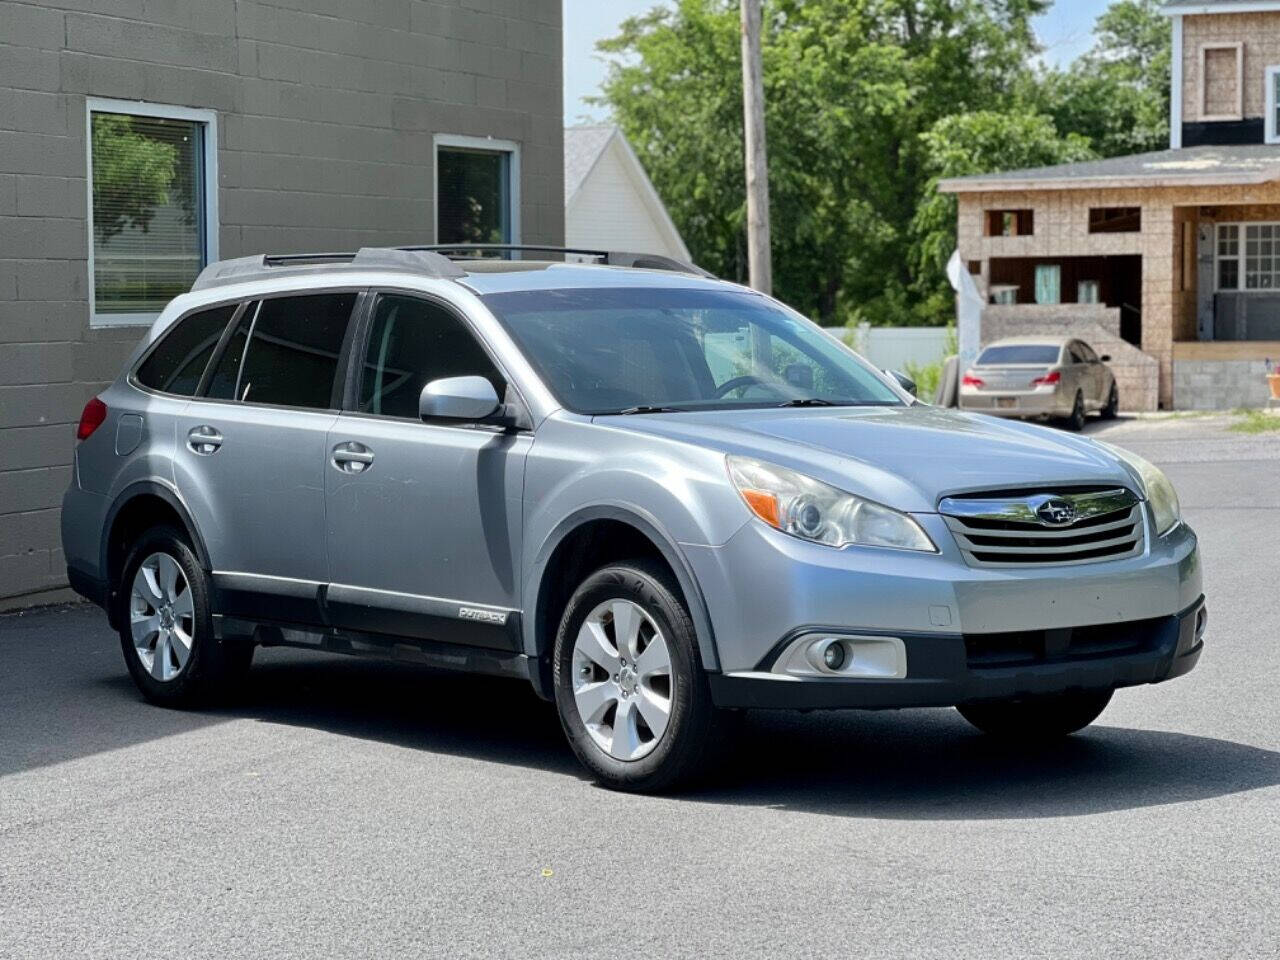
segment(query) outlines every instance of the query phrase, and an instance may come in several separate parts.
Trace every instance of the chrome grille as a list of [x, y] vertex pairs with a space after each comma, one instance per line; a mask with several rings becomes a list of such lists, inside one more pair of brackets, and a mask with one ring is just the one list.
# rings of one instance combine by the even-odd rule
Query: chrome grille
[[1141, 554], [1144, 546], [1144, 515], [1141, 501], [1133, 492], [1122, 488], [1080, 490], [988, 493], [945, 498], [938, 507], [969, 565], [979, 567], [1014, 567], [1030, 565], [1066, 565], [1121, 559]]

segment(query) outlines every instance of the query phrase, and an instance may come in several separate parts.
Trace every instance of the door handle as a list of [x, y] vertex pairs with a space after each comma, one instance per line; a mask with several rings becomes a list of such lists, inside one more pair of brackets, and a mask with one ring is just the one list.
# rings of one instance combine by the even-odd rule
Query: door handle
[[352, 441], [339, 444], [333, 448], [332, 463], [335, 468], [350, 473], [361, 473], [371, 467], [374, 459], [374, 454], [369, 448], [360, 443]]
[[188, 446], [195, 453], [199, 455], [210, 455], [216, 452], [221, 447], [224, 438], [217, 429], [209, 425], [200, 425], [191, 429], [188, 433]]

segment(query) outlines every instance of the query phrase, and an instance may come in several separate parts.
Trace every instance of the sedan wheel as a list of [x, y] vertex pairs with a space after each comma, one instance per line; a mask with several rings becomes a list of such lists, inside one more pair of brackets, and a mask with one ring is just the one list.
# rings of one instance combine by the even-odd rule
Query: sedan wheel
[[658, 744], [669, 726], [672, 707], [671, 657], [666, 640], [651, 616], [632, 600], [616, 599], [601, 603], [588, 614], [577, 634], [573, 650], [573, 693], [580, 718], [596, 745], [616, 760], [635, 761], [649, 754]]
[[138, 568], [133, 581], [130, 599], [130, 630], [135, 651], [145, 671], [156, 681], [169, 682], [178, 677], [190, 659], [195, 631], [195, 611], [191, 588], [177, 561], [167, 553], [152, 553]]

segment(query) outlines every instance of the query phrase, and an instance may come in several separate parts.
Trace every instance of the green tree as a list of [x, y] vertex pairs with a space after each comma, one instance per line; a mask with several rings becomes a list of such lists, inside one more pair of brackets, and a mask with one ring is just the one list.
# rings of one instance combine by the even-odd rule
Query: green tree
[[1087, 136], [1100, 156], [1113, 156], [1168, 148], [1171, 59], [1171, 20], [1159, 12], [1164, 0], [1121, 0], [1112, 4], [1095, 22], [1093, 47], [1065, 70], [1048, 72], [1036, 78], [1027, 95], [1044, 112], [1053, 117], [1058, 128]]
[[938, 192], [936, 185], [940, 179], [1082, 161], [1095, 157], [1088, 139], [1077, 134], [1060, 135], [1051, 117], [1033, 113], [980, 111], [943, 118], [921, 137], [929, 180], [912, 222], [911, 264], [920, 311], [927, 316], [950, 317], [953, 313], [952, 291], [945, 277], [945, 266], [956, 246], [956, 197]]
[[176, 146], [134, 132], [130, 117], [116, 114], [94, 114], [92, 124], [93, 194], [94, 230], [99, 242], [105, 242], [132, 225], [146, 232], [158, 208], [168, 203], [170, 188], [175, 178]]
[[[1029, 20], [1049, 6], [1047, 0], [773, 0], [767, 3], [763, 42], [773, 219], [775, 292], [794, 306], [825, 321], [918, 322], [937, 318], [922, 314], [911, 267], [912, 225], [928, 179], [923, 135], [945, 116], [1009, 104], [1036, 48]], [[625, 21], [618, 36], [599, 45], [612, 58], [601, 98], [631, 141], [698, 261], [721, 276], [745, 279], [742, 117], [737, 3], [730, 0], [677, 0], [673, 8]]]

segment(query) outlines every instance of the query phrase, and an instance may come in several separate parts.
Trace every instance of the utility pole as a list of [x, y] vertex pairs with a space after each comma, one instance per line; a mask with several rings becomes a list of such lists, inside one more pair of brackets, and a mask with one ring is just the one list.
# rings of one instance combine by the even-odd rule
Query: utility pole
[[762, 23], [761, 0], [741, 0], [742, 42], [742, 70], [743, 76], [749, 282], [751, 287], [766, 294], [771, 294], [772, 288], [768, 175], [764, 115], [764, 100], [761, 45]]

